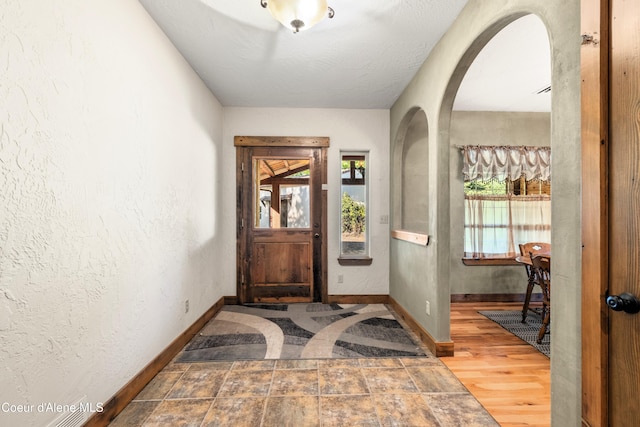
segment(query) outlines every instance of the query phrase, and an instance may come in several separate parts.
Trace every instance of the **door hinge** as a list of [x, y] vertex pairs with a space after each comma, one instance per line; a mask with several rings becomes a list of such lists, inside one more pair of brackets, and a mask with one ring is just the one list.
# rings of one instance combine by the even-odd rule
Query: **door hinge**
[[241, 171], [245, 172], [244, 171], [245, 169], [244, 168], [244, 162], [241, 162]]
[[582, 34], [581, 37], [582, 37], [582, 41], [581, 45], [585, 45], [592, 44], [595, 46], [599, 44], [599, 40], [594, 38], [594, 36], [590, 34]]
[[244, 218], [241, 218], [241, 222], [240, 226], [242, 230], [244, 227]]
[[245, 283], [245, 278], [244, 273], [241, 273], [241, 285], [244, 285]]

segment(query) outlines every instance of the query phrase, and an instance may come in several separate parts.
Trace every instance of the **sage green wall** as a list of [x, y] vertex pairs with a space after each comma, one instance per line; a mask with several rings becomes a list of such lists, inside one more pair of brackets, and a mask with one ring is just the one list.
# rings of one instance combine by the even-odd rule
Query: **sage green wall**
[[450, 190], [451, 216], [450, 224], [451, 248], [451, 267], [450, 280], [451, 294], [523, 293], [526, 282], [525, 269], [521, 266], [466, 266], [461, 261], [463, 250], [464, 198], [462, 172], [462, 157], [457, 147], [461, 145], [507, 145], [550, 146], [550, 113], [500, 112], [468, 112], [454, 111], [451, 118], [450, 139], [450, 175], [451, 179]]
[[404, 140], [402, 154], [402, 180], [402, 222], [399, 228], [426, 234], [428, 230], [428, 167], [428, 129], [427, 120], [423, 111], [418, 111], [410, 121]]
[[[408, 122], [407, 118], [420, 108], [426, 113], [429, 131], [428, 168], [428, 226], [431, 242], [426, 248], [394, 239], [390, 245], [390, 295], [401, 305], [438, 341], [450, 341], [450, 295], [452, 288], [452, 273], [451, 196], [451, 159], [450, 124], [453, 99], [466, 71], [477, 54], [496, 33], [517, 18], [532, 13], [538, 16], [548, 28], [552, 62], [552, 105], [551, 120], [552, 174], [554, 182], [563, 183], [554, 187], [552, 197], [552, 240], [554, 258], [552, 299], [563, 302], [562, 310], [555, 310], [552, 324], [551, 363], [552, 425], [557, 426], [580, 426], [581, 401], [580, 310], [581, 265], [580, 182], [581, 167], [580, 146], [580, 0], [552, 1], [526, 0], [470, 0], [391, 109], [391, 151], [395, 159], [397, 142], [402, 141]], [[395, 190], [401, 172], [392, 168], [391, 188]], [[425, 313], [425, 299], [431, 302], [431, 316]]]

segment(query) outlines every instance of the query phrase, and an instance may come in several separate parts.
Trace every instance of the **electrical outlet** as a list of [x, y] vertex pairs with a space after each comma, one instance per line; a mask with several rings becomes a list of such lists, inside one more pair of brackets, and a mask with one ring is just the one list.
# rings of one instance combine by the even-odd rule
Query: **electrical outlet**
[[343, 274], [339, 274], [337, 277], [337, 282], [339, 283], [343, 283]]
[[430, 302], [428, 301], [426, 301], [426, 314], [429, 315], [430, 315]]
[[189, 311], [189, 299], [185, 300], [185, 313], [188, 313]]

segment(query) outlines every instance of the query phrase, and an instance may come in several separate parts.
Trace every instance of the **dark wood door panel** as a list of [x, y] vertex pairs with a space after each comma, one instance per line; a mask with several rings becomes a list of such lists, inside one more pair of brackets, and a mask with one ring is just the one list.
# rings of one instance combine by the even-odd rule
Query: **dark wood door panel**
[[251, 298], [252, 302], [277, 303], [302, 303], [311, 301], [312, 296], [309, 286], [285, 285], [280, 285], [278, 286], [253, 286], [251, 289]]
[[279, 242], [267, 242], [263, 243], [254, 243], [254, 251], [253, 249], [254, 261], [252, 271], [252, 279], [255, 286], [265, 285], [288, 284], [299, 284], [310, 286], [311, 282], [310, 266], [311, 262], [310, 258], [311, 248], [308, 242], [293, 243]]
[[274, 241], [253, 242], [252, 249], [252, 262], [249, 263], [250, 267], [249, 280], [251, 284], [249, 288], [250, 295], [249, 300], [253, 302], [312, 302], [313, 292], [312, 257], [312, 247], [309, 241], [297, 242], [286, 241], [282, 242]]

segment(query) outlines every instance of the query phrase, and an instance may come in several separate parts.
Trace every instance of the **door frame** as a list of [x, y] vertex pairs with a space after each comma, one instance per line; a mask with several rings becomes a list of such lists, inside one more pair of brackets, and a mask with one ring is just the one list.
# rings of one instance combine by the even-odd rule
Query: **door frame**
[[608, 223], [609, 217], [608, 196], [609, 101], [609, 79], [610, 23], [609, 0], [581, 0], [581, 32], [583, 40], [580, 52], [581, 98], [582, 188], [582, 310], [582, 425], [587, 426], [608, 426], [608, 335], [609, 311], [604, 301], [608, 286]]
[[[319, 164], [321, 180], [321, 193], [320, 197], [321, 203], [319, 223], [320, 223], [320, 251], [313, 250], [313, 270], [314, 292], [313, 301], [328, 303], [328, 282], [327, 262], [328, 258], [327, 241], [327, 153], [330, 142], [330, 137], [295, 137], [273, 136], [234, 136], [234, 144], [236, 151], [236, 218], [242, 218], [243, 201], [243, 165], [245, 148], [263, 147], [286, 148], [320, 148]], [[244, 271], [242, 256], [244, 247], [243, 224], [238, 219], [236, 230], [237, 253], [236, 262], [236, 295], [240, 303], [244, 302], [243, 298], [245, 294]]]

